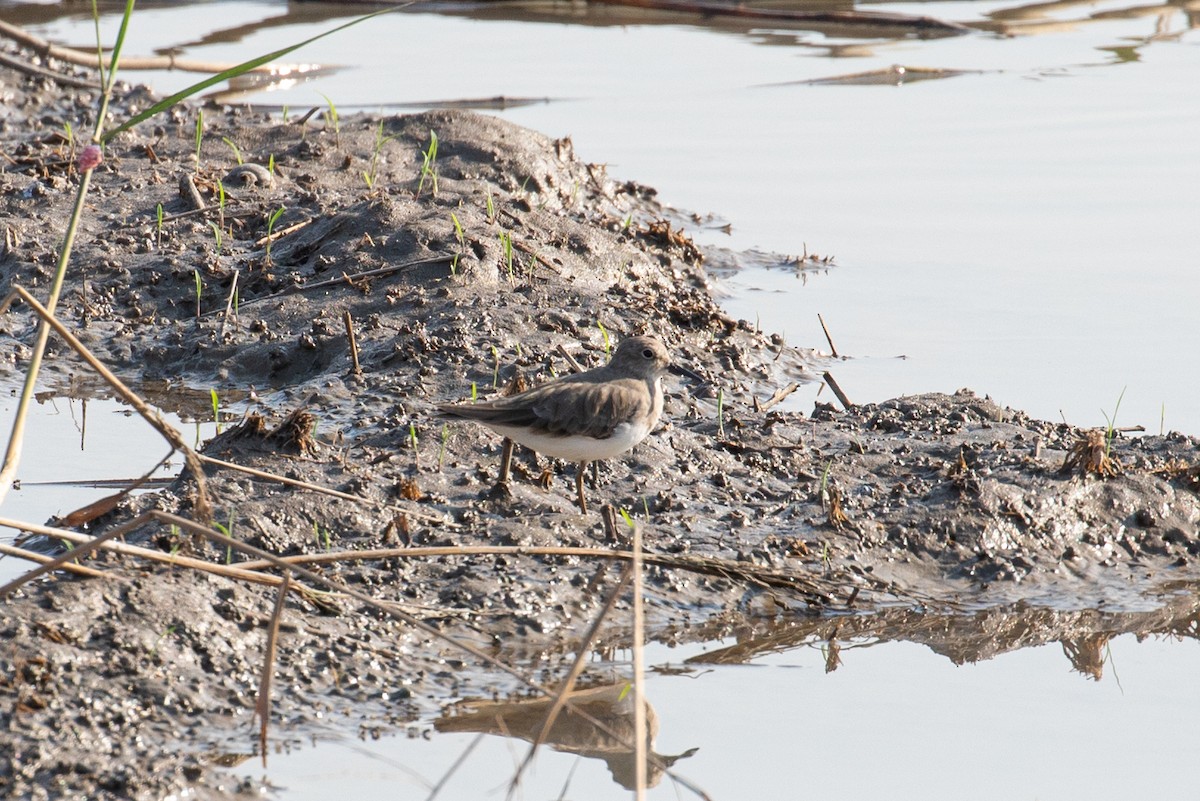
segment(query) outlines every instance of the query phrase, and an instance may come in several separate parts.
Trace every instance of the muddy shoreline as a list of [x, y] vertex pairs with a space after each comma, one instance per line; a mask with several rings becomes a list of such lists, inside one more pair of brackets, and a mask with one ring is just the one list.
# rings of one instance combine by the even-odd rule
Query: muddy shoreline
[[[443, 428], [434, 404], [495, 393], [518, 372], [534, 383], [570, 369], [562, 351], [588, 367], [605, 360], [605, 338], [654, 332], [697, 377], [669, 382], [663, 425], [633, 452], [604, 466], [592, 495], [625, 510], [643, 526], [648, 552], [740, 563], [745, 572], [716, 575], [659, 563], [648, 568], [650, 638], [691, 643], [730, 633], [749, 644], [786, 628], [810, 637], [891, 636], [927, 642], [954, 659], [982, 658], [1017, 644], [1061, 640], [1085, 655], [1101, 635], [1194, 631], [1197, 612], [1182, 594], [1198, 579], [1196, 439], [1178, 434], [1112, 440], [1113, 475], [1061, 469], [1089, 432], [1038, 420], [970, 392], [904, 398], [856, 408], [762, 409], [776, 391], [824, 370], [819, 357], [722, 313], [683, 217], [660, 204], [651, 188], [610, 178], [602, 165], [581, 160], [570, 143], [465, 111], [286, 122], [249, 111], [207, 107], [199, 163], [194, 156], [195, 108], [181, 108], [116, 140], [95, 176], [59, 316], [113, 372], [166, 408], [214, 388], [232, 411], [260, 415], [265, 426], [234, 425], [203, 447], [207, 455], [353, 495], [339, 499], [210, 465], [204, 472], [213, 521], [253, 546], [285, 556], [420, 546], [613, 547], [597, 515], [581, 517], [572, 505], [571, 467], [553, 466], [549, 489], [538, 483], [548, 462], [521, 453], [510, 495], [493, 493], [500, 442], [469, 424]], [[251, 721], [274, 588], [103, 553], [87, 562], [109, 574], [101, 580], [58, 577], [24, 586], [0, 605], [0, 717], [5, 733], [0, 779], [18, 797], [154, 798], [189, 786], [204, 797], [231, 797], [238, 783], [214, 767], [219, 755], [255, 753]], [[278, 743], [318, 730], [349, 734], [430, 719], [449, 698], [503, 696], [524, 689], [517, 680], [352, 599], [291, 595], [279, 639], [271, 736]], [[619, 570], [590, 558], [497, 553], [420, 559], [393, 557], [320, 564], [321, 574], [387, 602], [511, 665], [563, 670]], [[61, 122], [85, 130], [96, 98], [4, 72], [0, 148], [9, 157], [0, 178], [6, 241], [0, 260], [0, 290], [18, 284], [43, 297], [78, 180]], [[151, 509], [194, 518], [198, 483], [185, 473], [170, 489], [130, 498], [85, 529], [95, 535]], [[5, 386], [19, 385], [37, 320], [20, 306], [0, 318]], [[155, 524], [127, 536], [128, 542], [225, 563], [225, 550]], [[42, 384], [65, 392], [86, 368], [54, 337]], [[312, 417], [311, 437], [271, 438], [265, 432], [297, 411]], [[245, 161], [276, 167], [270, 180], [244, 181], [229, 139]], [[624, 615], [602, 628], [600, 647], [629, 642]], [[115, 118], [150, 100], [144, 89], [122, 89]], [[198, 214], [179, 191], [189, 176], [210, 208]], [[432, 173], [421, 170], [433, 131], [439, 142]], [[989, 635], [955, 622], [984, 615]], [[360, 371], [355, 373], [345, 315], [351, 320]]]

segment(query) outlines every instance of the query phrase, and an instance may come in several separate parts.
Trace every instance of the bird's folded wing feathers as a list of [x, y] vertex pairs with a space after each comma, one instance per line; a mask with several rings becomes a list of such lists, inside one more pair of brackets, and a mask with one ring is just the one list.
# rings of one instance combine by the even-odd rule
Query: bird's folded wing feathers
[[574, 434], [603, 438], [611, 436], [616, 426], [648, 410], [649, 401], [636, 378], [594, 385], [560, 382], [545, 385], [516, 396], [472, 404], [443, 405], [438, 408], [445, 415], [499, 425], [528, 427], [533, 430], [563, 436]]

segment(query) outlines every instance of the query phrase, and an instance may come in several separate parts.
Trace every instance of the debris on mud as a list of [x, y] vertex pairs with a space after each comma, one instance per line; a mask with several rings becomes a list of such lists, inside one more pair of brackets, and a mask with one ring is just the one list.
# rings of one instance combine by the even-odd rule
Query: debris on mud
[[[447, 426], [435, 416], [438, 403], [492, 395], [519, 374], [533, 383], [605, 361], [610, 339], [653, 332], [693, 376], [669, 384], [663, 425], [632, 452], [602, 466], [596, 493], [645, 529], [649, 585], [648, 636], [678, 643], [761, 623], [831, 626], [827, 611], [862, 612], [884, 605], [954, 614], [1013, 603], [1136, 608], [1198, 574], [1196, 440], [1180, 435], [1105, 439], [1099, 463], [1093, 434], [1033, 419], [967, 391], [805, 413], [786, 408], [784, 387], [815, 379], [816, 357], [727, 316], [714, 301], [698, 250], [648, 190], [577, 158], [569, 138], [552, 139], [494, 118], [458, 111], [296, 123], [238, 109], [207, 108], [200, 159], [194, 157], [195, 110], [182, 108], [118, 138], [97, 170], [59, 316], [109, 368], [169, 406], [161, 385], [215, 391], [247, 416], [203, 447], [213, 522], [235, 539], [296, 562], [512, 665], [564, 666], [616, 573], [610, 563], [550, 548], [609, 549], [599, 515], [580, 516], [552, 465], [519, 451], [508, 494], [492, 493], [500, 451], [498, 439], [470, 425]], [[251, 754], [256, 741], [248, 732], [275, 588], [103, 551], [85, 560], [105, 578], [56, 577], [22, 586], [0, 605], [0, 719], [6, 732], [0, 779], [18, 797], [156, 797], [189, 785], [222, 797], [238, 789], [209, 768], [220, 754]], [[312, 587], [288, 596], [278, 643], [274, 737], [352, 726], [387, 728], [432, 715], [444, 698], [508, 693], [521, 684], [381, 610]], [[5, 231], [0, 283], [44, 294], [77, 179], [66, 144], [54, 134], [68, 118], [83, 130], [93, 98], [4, 77], [12, 102], [0, 116], [0, 203]], [[98, 535], [152, 510], [189, 518], [197, 504], [195, 475], [186, 472], [167, 490], [127, 498], [87, 527]], [[128, 543], [237, 568], [237, 555], [164, 525], [146, 524], [128, 533]], [[24, 368], [37, 320], [18, 305], [0, 319], [0, 356], [14, 383]], [[65, 387], [82, 368], [57, 341], [43, 371], [47, 385]], [[608, 646], [626, 641], [626, 624], [614, 620], [600, 635]], [[146, 90], [126, 89], [116, 108], [145, 104]], [[423, 548], [446, 548], [437, 557], [411, 558]], [[869, 618], [844, 615], [845, 632]], [[437, 134], [435, 162], [423, 157]]]

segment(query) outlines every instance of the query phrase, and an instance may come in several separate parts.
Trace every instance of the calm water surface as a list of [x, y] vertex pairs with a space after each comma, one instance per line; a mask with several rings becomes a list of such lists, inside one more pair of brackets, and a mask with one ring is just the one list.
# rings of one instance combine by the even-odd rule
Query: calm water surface
[[[613, 15], [572, 5], [577, 21], [542, 21], [419, 13], [388, 15], [294, 54], [296, 60], [345, 65], [333, 75], [249, 99], [303, 110], [332, 98], [341, 111], [392, 112], [393, 105], [494, 96], [553, 98], [552, 102], [493, 112], [553, 136], [571, 135], [582, 158], [659, 189], [661, 197], [681, 208], [719, 215], [733, 233], [697, 232], [704, 244], [785, 254], [834, 254], [836, 267], [806, 275], [754, 266], [719, 281], [728, 310], [802, 346], [826, 348], [815, 314], [822, 312], [845, 359], [829, 366], [855, 402], [967, 386], [1041, 417], [1099, 426], [1124, 392], [1117, 423], [1200, 433], [1195, 331], [1200, 276], [1200, 36], [1179, 7], [1132, 8], [1116, 2], [1016, 5], [950, 2], [869, 6], [972, 23], [1023, 18], [1021, 31], [925, 40], [851, 39], [819, 33], [726, 23], [707, 29], [679, 19], [659, 24], [611, 24]], [[962, 668], [912, 643], [851, 648], [831, 675], [816, 647], [650, 681], [649, 697], [660, 719], [659, 754], [700, 750], [675, 767], [717, 798], [792, 798], [806, 795], [863, 798], [1103, 799], [1195, 797], [1190, 765], [1200, 729], [1197, 643], [1114, 639], [1102, 681], [1072, 673], [1058, 645], [1028, 649]], [[474, 738], [447, 733], [431, 738], [332, 742], [273, 757], [267, 772], [247, 764], [233, 772], [271, 780], [286, 801], [350, 792], [360, 797], [423, 797]], [[140, 10], [126, 50], [136, 54], [176, 47], [188, 57], [237, 61], [333, 27], [330, 21], [254, 28], [255, 21], [284, 14], [284, 3], [217, 3]], [[520, 797], [624, 797], [599, 761], [546, 751]], [[499, 797], [524, 745], [487, 736], [437, 797], [445, 799]], [[955, 77], [893, 85], [806, 83], [895, 65], [968, 71]], [[81, 18], [40, 22], [37, 33], [68, 43], [88, 45], [92, 25]], [[30, 520], [79, 504], [26, 490], [12, 496]], [[75, 447], [69, 427], [58, 450], [26, 455], [27, 481]], [[194, 76], [162, 73], [137, 76], [165, 94], [191, 82]], [[793, 400], [808, 412], [816, 387]], [[677, 797], [665, 779], [651, 797]], [[149, 468], [141, 463], [113, 469], [128, 476]], [[657, 663], [684, 658], [659, 648]]]

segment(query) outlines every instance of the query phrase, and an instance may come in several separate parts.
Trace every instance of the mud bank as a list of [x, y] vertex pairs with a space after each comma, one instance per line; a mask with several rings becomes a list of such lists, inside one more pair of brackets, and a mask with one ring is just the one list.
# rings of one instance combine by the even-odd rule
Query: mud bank
[[[203, 446], [206, 455], [341, 492], [335, 497], [208, 464], [204, 484], [212, 519], [238, 539], [281, 556], [436, 546], [518, 547], [501, 553], [408, 558], [401, 554], [315, 564], [322, 575], [387, 603], [511, 665], [564, 670], [620, 568], [580, 555], [532, 556], [529, 550], [561, 546], [615, 548], [597, 515], [581, 516], [572, 504], [571, 472], [521, 453], [509, 493], [493, 491], [500, 442], [471, 425], [443, 427], [434, 404], [497, 392], [519, 372], [532, 383], [605, 358], [606, 339], [652, 331], [694, 375], [670, 382], [663, 426], [628, 456], [604, 465], [591, 496], [625, 510], [642, 526], [649, 553], [649, 637], [669, 642], [697, 641], [758, 626], [842, 626], [820, 635], [898, 628], [921, 640], [920, 610], [955, 619], [1020, 601], [1049, 608], [1044, 637], [1086, 640], [1088, 616], [1054, 617], [1102, 603], [1111, 609], [1173, 608], [1166, 620], [1104, 620], [1108, 630], [1175, 630], [1196, 616], [1172, 597], [1198, 577], [1196, 440], [1180, 435], [1101, 440], [1068, 426], [1038, 421], [971, 392], [911, 397], [846, 410], [820, 404], [810, 415], [769, 403], [776, 390], [811, 377], [818, 357], [726, 316], [714, 301], [699, 252], [650, 188], [614, 179], [575, 155], [572, 144], [468, 112], [283, 122], [247, 111], [205, 108], [203, 146], [195, 159], [196, 109], [186, 108], [119, 138], [96, 173], [59, 316], [103, 363], [161, 404], [210, 388], [247, 419]], [[0, 606], [0, 719], [5, 733], [0, 778], [19, 797], [155, 798], [188, 786], [216, 798], [238, 791], [210, 766], [226, 755], [255, 753], [250, 725], [276, 589], [110, 553], [88, 559], [106, 578], [58, 577], [24, 586]], [[271, 723], [273, 742], [289, 743], [315, 731], [366, 732], [429, 718], [448, 697], [503, 695], [525, 688], [514, 678], [351, 597], [289, 594], [281, 628]], [[44, 295], [78, 180], [61, 122], [83, 131], [95, 99], [5, 74], [0, 201], [6, 233], [0, 281]], [[200, 499], [195, 476], [185, 473], [170, 489], [128, 499], [86, 528], [97, 535], [151, 508], [195, 519]], [[10, 388], [20, 380], [37, 320], [19, 305], [0, 319], [0, 350]], [[223, 564], [239, 557], [167, 526], [145, 524], [126, 540]], [[87, 369], [55, 338], [42, 382], [65, 389]], [[601, 629], [600, 648], [629, 641], [623, 615]], [[117, 119], [149, 98], [133, 88], [119, 98]], [[179, 187], [190, 178], [207, 208], [198, 212]], [[987, 646], [940, 643], [946, 652], [987, 654]], [[292, 436], [270, 437], [271, 427], [294, 413]], [[439, 147], [426, 171], [432, 131]]]

